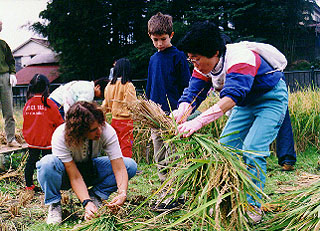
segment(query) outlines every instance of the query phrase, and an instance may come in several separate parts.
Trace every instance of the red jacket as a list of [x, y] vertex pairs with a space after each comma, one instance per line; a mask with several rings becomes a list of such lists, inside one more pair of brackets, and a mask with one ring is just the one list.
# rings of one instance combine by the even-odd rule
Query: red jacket
[[59, 112], [57, 105], [53, 101], [48, 98], [47, 102], [50, 108], [45, 107], [41, 101], [41, 95], [36, 95], [28, 100], [26, 104], [23, 109], [23, 116], [24, 120], [23, 125], [23, 135], [25, 140], [31, 148], [46, 149], [51, 149], [51, 141], [52, 135], [54, 131], [58, 126], [64, 122]]

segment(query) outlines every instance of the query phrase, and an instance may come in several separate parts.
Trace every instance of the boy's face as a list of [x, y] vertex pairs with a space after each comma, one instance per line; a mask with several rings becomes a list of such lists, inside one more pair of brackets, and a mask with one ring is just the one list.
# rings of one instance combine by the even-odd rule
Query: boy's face
[[174, 32], [172, 32], [171, 35], [165, 34], [160, 35], [154, 34], [153, 35], [149, 34], [150, 37], [152, 41], [154, 46], [159, 50], [157, 51], [162, 51], [166, 49], [167, 48], [172, 46], [171, 41], [171, 40], [173, 36]]

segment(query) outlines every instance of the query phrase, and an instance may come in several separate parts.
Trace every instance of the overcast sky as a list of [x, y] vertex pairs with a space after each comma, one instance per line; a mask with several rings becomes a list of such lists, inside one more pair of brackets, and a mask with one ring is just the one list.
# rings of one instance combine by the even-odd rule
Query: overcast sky
[[0, 39], [6, 40], [12, 51], [31, 37], [39, 38], [39, 36], [30, 31], [26, 28], [22, 28], [20, 27], [26, 24], [31, 23], [31, 24], [40, 20], [38, 17], [40, 12], [45, 9], [47, 4], [48, 0], [0, 0], [0, 19], [3, 23], [3, 28], [1, 33], [0, 31]]

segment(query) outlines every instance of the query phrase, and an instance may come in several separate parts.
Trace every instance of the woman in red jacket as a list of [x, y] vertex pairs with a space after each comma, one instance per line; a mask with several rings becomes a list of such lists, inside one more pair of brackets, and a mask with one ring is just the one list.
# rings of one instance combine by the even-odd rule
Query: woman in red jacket
[[28, 144], [29, 150], [29, 154], [25, 169], [26, 190], [32, 190], [36, 187], [33, 183], [33, 176], [37, 161], [39, 160], [41, 154], [44, 155], [51, 153], [51, 138], [54, 131], [59, 125], [63, 123], [63, 119], [60, 114], [57, 105], [53, 101], [48, 98], [49, 94], [49, 82], [46, 76], [37, 73], [30, 82], [27, 94], [28, 100], [23, 109], [23, 116], [24, 120], [23, 125], [23, 135], [25, 140]]

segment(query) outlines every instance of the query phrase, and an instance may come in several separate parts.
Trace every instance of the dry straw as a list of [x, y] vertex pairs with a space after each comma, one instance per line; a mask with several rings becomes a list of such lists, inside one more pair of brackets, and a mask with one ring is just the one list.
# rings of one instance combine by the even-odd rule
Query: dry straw
[[263, 230], [273, 231], [280, 230], [287, 231], [291, 230], [312, 231], [320, 231], [320, 182], [318, 181], [310, 185], [299, 190], [294, 191], [285, 194], [281, 197], [274, 201], [272, 203], [281, 207], [281, 211], [273, 215], [273, 218], [264, 223], [260, 228]]
[[142, 229], [158, 227], [165, 229], [169, 229], [183, 225], [189, 229], [242, 230], [250, 230], [245, 213], [248, 208], [247, 199], [247, 194], [253, 195], [254, 199], [260, 200], [256, 194], [263, 194], [252, 182], [249, 178], [254, 177], [248, 172], [246, 167], [241, 160], [241, 150], [236, 150], [221, 146], [211, 135], [195, 134], [190, 137], [185, 139], [175, 134], [176, 128], [176, 123], [162, 111], [160, 106], [151, 101], [139, 98], [135, 105], [130, 106], [134, 119], [140, 121], [140, 123], [153, 129], [157, 129], [161, 134], [165, 142], [173, 144], [175, 152], [169, 159], [174, 160], [168, 167], [169, 175], [165, 183], [159, 188], [155, 194], [164, 189], [175, 192], [167, 197], [177, 198], [183, 195], [188, 199], [183, 213], [177, 217], [175, 221], [169, 225], [165, 225], [156, 219], [151, 219], [132, 228], [133, 229]]

